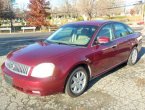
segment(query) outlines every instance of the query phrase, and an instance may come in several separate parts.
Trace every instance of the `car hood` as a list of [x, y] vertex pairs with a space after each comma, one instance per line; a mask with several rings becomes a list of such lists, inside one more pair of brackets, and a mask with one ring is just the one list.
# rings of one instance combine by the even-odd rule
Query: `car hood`
[[40, 42], [42, 43], [36, 43], [19, 49], [8, 54], [8, 59], [9, 59], [13, 61], [28, 65], [29, 66], [34, 66], [41, 63], [52, 62], [53, 62], [58, 58], [59, 58], [76, 51], [78, 50], [78, 47], [74, 46], [65, 45], [53, 44], [47, 44]]

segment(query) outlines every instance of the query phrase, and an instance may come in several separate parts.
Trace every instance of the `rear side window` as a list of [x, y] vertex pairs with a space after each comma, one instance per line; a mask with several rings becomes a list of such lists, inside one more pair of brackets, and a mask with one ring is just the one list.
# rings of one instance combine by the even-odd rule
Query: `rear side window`
[[126, 26], [127, 30], [128, 30], [129, 34], [133, 34], [134, 32], [135, 31], [128, 26]]
[[115, 25], [114, 23], [115, 36], [117, 38], [125, 37], [130, 33], [128, 31], [123, 24], [117, 23]]

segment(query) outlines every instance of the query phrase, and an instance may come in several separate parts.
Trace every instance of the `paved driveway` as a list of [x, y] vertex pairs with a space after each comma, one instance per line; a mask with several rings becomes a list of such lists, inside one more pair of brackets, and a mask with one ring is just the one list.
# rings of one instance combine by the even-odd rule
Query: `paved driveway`
[[[138, 110], [145, 110], [145, 54], [145, 47], [144, 45], [140, 54], [141, 59], [139, 61], [136, 65], [132, 67], [124, 65], [122, 65], [109, 72], [102, 76], [98, 78], [97, 78], [90, 82], [90, 88], [81, 96], [77, 98], [71, 98], [63, 94], [59, 94], [45, 97], [33, 96], [28, 95], [20, 92], [14, 89], [8, 85], [3, 81], [1, 75], [0, 78], [0, 110]], [[5, 60], [5, 56], [0, 58], [1, 62]]]
[[[77, 98], [71, 98], [67, 96], [64, 94], [60, 94], [48, 96], [47, 97], [31, 96], [18, 91], [13, 88], [5, 83], [3, 79], [2, 81], [2, 77], [0, 74], [0, 110], [145, 110], [145, 45], [144, 45], [140, 53], [140, 58], [138, 62], [135, 66], [131, 67], [130, 66], [122, 65], [107, 73], [97, 78], [90, 82], [88, 90], [81, 96]], [[4, 54], [0, 56], [0, 66], [2, 63], [6, 58], [5, 59], [5, 54]]]

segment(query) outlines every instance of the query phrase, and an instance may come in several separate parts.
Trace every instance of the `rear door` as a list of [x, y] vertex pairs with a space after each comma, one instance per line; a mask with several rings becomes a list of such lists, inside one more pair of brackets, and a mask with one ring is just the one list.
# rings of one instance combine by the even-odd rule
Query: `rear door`
[[130, 41], [131, 35], [129, 31], [125, 25], [121, 23], [115, 23], [113, 24], [114, 28], [114, 32], [115, 38], [114, 42], [116, 42], [118, 49], [116, 63], [118, 63], [118, 64], [127, 60], [130, 53], [131, 46], [131, 42]]

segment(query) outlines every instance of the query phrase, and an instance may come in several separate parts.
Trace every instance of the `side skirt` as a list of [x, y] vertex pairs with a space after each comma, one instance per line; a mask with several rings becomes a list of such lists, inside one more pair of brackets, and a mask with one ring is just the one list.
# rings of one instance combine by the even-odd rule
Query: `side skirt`
[[104, 74], [117, 67], [122, 64], [126, 63], [128, 61], [126, 60], [116, 65], [111, 67], [104, 71], [98, 74], [95, 75], [97, 76], [92, 76], [90, 79], [90, 81]]

